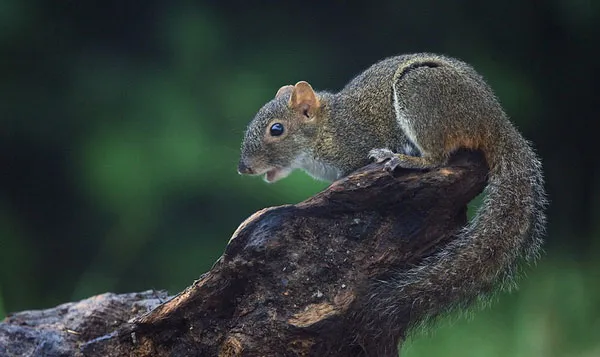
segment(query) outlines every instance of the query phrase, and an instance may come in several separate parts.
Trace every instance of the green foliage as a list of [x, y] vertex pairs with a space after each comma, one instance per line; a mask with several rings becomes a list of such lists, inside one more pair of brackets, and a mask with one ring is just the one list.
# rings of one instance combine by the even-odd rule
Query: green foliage
[[6, 316], [6, 311], [5, 313], [4, 307], [2, 291], [1, 286], [0, 287], [0, 320], [5, 318], [4, 317]]
[[491, 307], [482, 311], [475, 311], [470, 319], [450, 317], [441, 321], [433, 332], [428, 335], [422, 333], [410, 338], [403, 348], [403, 357], [437, 356], [487, 357], [500, 356], [530, 357], [563, 356], [598, 356], [600, 345], [596, 331], [600, 325], [600, 288], [590, 272], [598, 269], [598, 263], [584, 264], [576, 264], [553, 258], [547, 258], [542, 265], [530, 270], [529, 276], [524, 279], [518, 292], [501, 294]]

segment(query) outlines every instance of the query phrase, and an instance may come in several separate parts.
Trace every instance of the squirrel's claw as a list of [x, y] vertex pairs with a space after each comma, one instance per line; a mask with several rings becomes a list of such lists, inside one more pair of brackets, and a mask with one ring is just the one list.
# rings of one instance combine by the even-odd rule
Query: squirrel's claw
[[384, 166], [384, 170], [391, 172], [395, 170], [400, 164], [400, 160], [395, 153], [388, 149], [372, 149], [369, 153], [369, 158], [377, 163], [383, 162], [387, 160]]
[[371, 149], [369, 153], [368, 158], [372, 160], [377, 163], [380, 163], [387, 160], [392, 158], [395, 157], [395, 153], [388, 149]]
[[397, 167], [401, 166], [400, 163], [400, 159], [396, 156], [392, 156], [384, 165], [384, 169], [389, 172], [393, 172]]

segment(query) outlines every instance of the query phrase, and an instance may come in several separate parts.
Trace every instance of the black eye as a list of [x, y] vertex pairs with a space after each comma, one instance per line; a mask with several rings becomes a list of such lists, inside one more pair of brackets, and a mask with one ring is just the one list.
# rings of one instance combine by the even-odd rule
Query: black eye
[[279, 123], [274, 123], [270, 128], [270, 135], [274, 136], [278, 136], [282, 135], [284, 131], [284, 127], [283, 124]]

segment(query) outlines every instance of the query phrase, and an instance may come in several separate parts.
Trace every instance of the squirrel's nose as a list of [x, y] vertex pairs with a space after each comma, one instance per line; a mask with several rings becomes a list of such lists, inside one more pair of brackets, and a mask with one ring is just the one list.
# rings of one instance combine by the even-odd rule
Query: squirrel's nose
[[240, 160], [240, 162], [238, 164], [238, 173], [241, 174], [253, 174], [253, 172], [252, 168], [247, 165], [244, 161], [245, 160]]

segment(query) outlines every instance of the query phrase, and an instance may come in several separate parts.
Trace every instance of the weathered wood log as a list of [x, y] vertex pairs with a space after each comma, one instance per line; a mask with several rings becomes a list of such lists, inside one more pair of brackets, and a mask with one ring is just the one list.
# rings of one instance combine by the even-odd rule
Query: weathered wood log
[[[467, 203], [481, 192], [486, 182], [487, 165], [478, 152], [461, 152], [453, 157], [447, 166], [431, 171], [398, 170], [393, 174], [383, 170], [381, 164], [372, 164], [334, 183], [324, 191], [299, 204], [270, 208], [259, 211], [242, 223], [231, 239], [224, 253], [211, 269], [184, 291], [169, 300], [164, 292], [149, 292], [119, 295], [105, 294], [43, 311], [29, 311], [13, 314], [0, 324], [0, 356], [334, 356], [366, 356], [365, 345], [356, 339], [361, 330], [360, 311], [373, 283], [393, 270], [406, 269], [443, 247], [466, 222]], [[400, 340], [411, 322], [401, 327]]]

